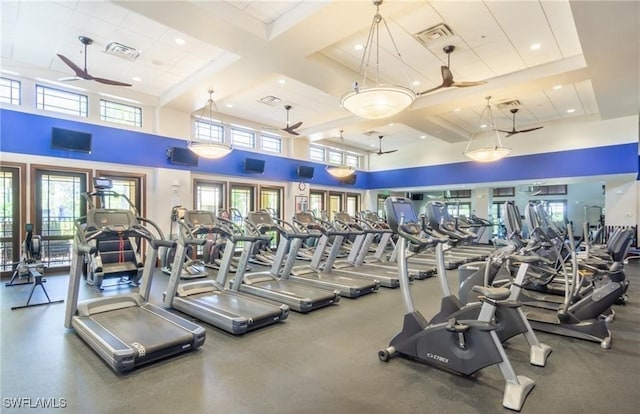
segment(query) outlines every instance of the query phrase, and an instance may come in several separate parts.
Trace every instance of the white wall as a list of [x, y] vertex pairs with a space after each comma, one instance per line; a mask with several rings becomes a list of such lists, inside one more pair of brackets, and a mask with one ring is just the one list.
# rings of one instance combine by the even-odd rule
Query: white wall
[[[583, 123], [558, 122], [545, 124], [543, 129], [523, 134], [519, 134], [503, 140], [503, 145], [512, 149], [510, 156], [517, 156], [545, 152], [553, 152], [626, 143], [638, 142], [638, 116], [633, 116], [608, 120], [593, 119]], [[374, 171], [412, 167], [444, 164], [470, 161], [463, 155], [467, 142], [451, 144], [434, 138], [422, 141], [416, 140], [404, 146], [395, 146], [401, 149], [406, 149], [381, 157], [369, 156], [370, 170]]]

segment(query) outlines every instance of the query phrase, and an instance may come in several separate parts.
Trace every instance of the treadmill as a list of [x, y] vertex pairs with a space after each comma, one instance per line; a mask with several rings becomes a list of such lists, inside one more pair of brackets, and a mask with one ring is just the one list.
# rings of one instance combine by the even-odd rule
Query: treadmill
[[[366, 238], [374, 230], [361, 227], [352, 220], [348, 221], [337, 219], [334, 221], [341, 226], [343, 231], [347, 232], [351, 235], [355, 235], [355, 239], [352, 246], [347, 259], [337, 264], [335, 255], [329, 255], [324, 265], [327, 269], [332, 268], [341, 272], [377, 280], [379, 280], [381, 286], [389, 288], [398, 288], [400, 285], [400, 279], [398, 275], [397, 266], [383, 267], [364, 263], [362, 256], [358, 256]], [[413, 280], [413, 275], [410, 275], [410, 280]], [[336, 217], [343, 213], [336, 213]]]
[[[290, 279], [288, 271], [280, 271], [284, 264], [284, 269], [291, 269], [296, 259], [295, 248], [300, 246], [303, 240], [310, 236], [305, 233], [298, 233], [290, 229], [288, 230], [276, 223], [275, 219], [266, 211], [257, 211], [248, 213], [246, 220], [250, 225], [245, 227], [258, 233], [253, 236], [260, 236], [274, 230], [280, 234], [280, 239], [273, 263], [269, 271], [246, 273], [242, 279], [237, 277], [232, 281], [231, 289], [288, 305], [294, 311], [304, 313], [338, 303], [340, 299], [340, 292], [336, 290], [329, 290], [307, 285]], [[245, 244], [242, 255], [252, 247]], [[290, 243], [293, 239], [297, 243]], [[288, 250], [291, 244], [292, 249]]]
[[[380, 281], [361, 277], [323, 267], [321, 263], [330, 237], [335, 238], [330, 250], [329, 256], [335, 256], [340, 248], [344, 237], [350, 233], [335, 230], [327, 223], [317, 219], [310, 212], [298, 212], [294, 217], [294, 224], [309, 237], [319, 239], [309, 264], [295, 266], [291, 269], [284, 268], [282, 273], [289, 273], [289, 279], [317, 287], [339, 290], [342, 297], [354, 298], [377, 291], [380, 285]], [[296, 239], [291, 244], [289, 255], [293, 249], [297, 254], [298, 246], [304, 239]]]
[[[239, 235], [215, 217], [211, 211], [195, 210], [185, 210], [183, 220], [179, 222], [178, 242], [167, 290], [164, 296], [164, 304], [235, 335], [240, 335], [253, 330], [286, 320], [289, 314], [289, 306], [282, 304], [268, 303], [257, 298], [226, 288], [226, 281], [231, 269], [234, 252], [237, 242], [244, 242], [245, 247], [237, 265], [235, 278], [242, 280], [247, 266], [250, 251], [258, 237]], [[188, 246], [202, 245], [208, 241], [208, 235], [218, 234], [226, 239], [226, 244], [216, 279], [209, 279], [184, 283], [179, 282], [181, 271]]]
[[[76, 229], [72, 252], [72, 259], [64, 327], [74, 330], [114, 371], [121, 373], [129, 371], [139, 366], [199, 348], [205, 342], [205, 330], [200, 326], [182, 318], [148, 302], [159, 247], [175, 247], [175, 242], [163, 240], [162, 233], [158, 226], [149, 220], [137, 217], [130, 210], [96, 208], [88, 211], [86, 217], [80, 219], [75, 223]], [[99, 237], [112, 237], [117, 240], [133, 237], [147, 240], [147, 255], [144, 265], [139, 293], [132, 293], [95, 298], [79, 302], [78, 299], [84, 256], [92, 253], [91, 242]]]

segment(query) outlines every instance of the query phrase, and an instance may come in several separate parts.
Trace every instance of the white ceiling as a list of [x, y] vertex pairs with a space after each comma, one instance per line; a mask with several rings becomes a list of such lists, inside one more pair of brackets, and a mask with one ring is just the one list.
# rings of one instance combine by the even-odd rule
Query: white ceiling
[[[353, 48], [358, 43], [365, 44], [375, 9], [370, 1], [311, 0], [275, 1], [0, 1], [2, 69], [28, 77], [55, 80], [73, 73], [55, 54], [63, 54], [81, 66], [84, 58], [78, 35], [90, 36], [95, 42], [88, 50], [88, 72], [95, 76], [133, 83], [131, 88], [116, 87], [83, 80], [72, 83], [85, 89], [135, 99], [149, 106], [163, 106], [187, 112], [198, 111], [206, 101], [208, 89], [213, 89], [218, 108], [224, 114], [271, 128], [284, 126], [286, 116], [283, 104], [292, 104], [291, 122], [304, 121], [299, 132], [313, 141], [326, 139], [335, 141], [341, 128], [348, 145], [375, 152], [378, 144], [377, 134], [385, 135], [384, 148], [408, 147], [417, 140], [434, 139], [450, 143], [463, 142], [477, 129], [486, 96], [492, 96], [496, 124], [499, 129], [512, 129], [509, 108], [500, 108], [500, 103], [515, 100], [520, 102], [516, 128], [521, 129], [564, 120], [575, 122], [596, 117], [606, 119], [639, 114], [640, 2], [580, 1], [387, 1], [379, 8], [407, 67], [400, 63], [385, 30], [380, 34], [380, 80], [414, 88], [418, 92], [441, 84], [440, 65], [446, 65], [446, 55], [441, 48], [449, 44], [457, 46], [451, 57], [451, 69], [457, 81], [487, 80], [487, 84], [469, 88], [448, 88], [420, 97], [410, 109], [390, 119], [371, 121], [359, 119], [340, 107], [340, 98], [357, 78], [363, 52]], [[436, 40], [426, 46], [417, 41], [414, 34], [443, 22], [452, 30], [453, 36]], [[102, 52], [106, 44], [113, 40], [141, 51], [141, 56], [133, 62]], [[257, 101], [266, 96], [277, 96], [281, 101], [272, 106]], [[538, 50], [530, 50], [533, 42], [542, 45]]]

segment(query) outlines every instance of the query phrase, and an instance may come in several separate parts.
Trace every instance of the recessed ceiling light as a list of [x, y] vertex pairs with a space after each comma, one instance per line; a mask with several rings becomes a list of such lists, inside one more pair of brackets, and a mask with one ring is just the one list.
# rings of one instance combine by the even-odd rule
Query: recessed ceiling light
[[480, 125], [480, 128], [486, 128], [487, 126], [487, 124], [484, 124]]
[[225, 106], [228, 108], [233, 108], [234, 105], [231, 103], [227, 103]]
[[286, 84], [286, 80], [284, 79], [279, 79], [278, 82], [280, 84]]
[[538, 50], [540, 49], [542, 45], [539, 43], [534, 43], [530, 45], [530, 50]]
[[454, 112], [460, 112], [461, 110], [461, 108], [456, 108], [455, 107]]
[[418, 80], [416, 80], [411, 83], [415, 86], [418, 86], [422, 83]]
[[181, 38], [176, 38], [175, 41], [176, 44], [180, 45], [184, 45], [186, 43], [185, 39]]
[[570, 113], [574, 113], [576, 110], [572, 108], [570, 109], [569, 109], [565, 112]]
[[426, 139], [428, 137], [426, 135], [422, 135], [418, 138], [422, 139]]
[[358, 51], [363, 49], [364, 47], [364, 45], [359, 43], [355, 45], [354, 44], [354, 49]]
[[553, 85], [553, 90], [559, 90], [563, 88], [563, 86], [561, 85], [555, 85], [554, 87]]
[[135, 77], [132, 77], [132, 80], [136, 82], [140, 82], [142, 81], [141, 77], [137, 76], [133, 76]]
[[393, 127], [394, 125], [394, 123], [389, 123], [388, 125], [389, 127]]
[[375, 144], [370, 144], [370, 147], [374, 148], [378, 146]]

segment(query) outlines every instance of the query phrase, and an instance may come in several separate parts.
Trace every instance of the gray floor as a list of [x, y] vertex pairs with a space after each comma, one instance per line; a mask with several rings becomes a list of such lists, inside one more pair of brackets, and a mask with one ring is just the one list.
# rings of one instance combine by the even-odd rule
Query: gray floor
[[[344, 299], [337, 305], [305, 315], [294, 314], [284, 323], [237, 338], [208, 326], [206, 344], [198, 351], [145, 367], [123, 376], [116, 375], [72, 332], [63, 327], [64, 304], [11, 311], [9, 307], [25, 303], [31, 286], [4, 287], [0, 288], [1, 333], [1, 380], [2, 412], [22, 412], [9, 406], [10, 399], [29, 398], [22, 402], [35, 407], [47, 398], [59, 399], [66, 409], [24, 409], [29, 412], [116, 413], [328, 413], [483, 413], [510, 412], [501, 406], [503, 383], [497, 367], [489, 367], [470, 379], [456, 376], [400, 357], [384, 364], [377, 359], [377, 351], [385, 346], [400, 327], [403, 311], [399, 290], [386, 290], [354, 300]], [[614, 348], [604, 351], [598, 344], [539, 333], [539, 338], [554, 349], [546, 368], [529, 366], [525, 340], [517, 337], [506, 349], [517, 373], [534, 379], [537, 384], [523, 408], [522, 413], [640, 413], [640, 320], [639, 289], [640, 263], [636, 262], [625, 267], [631, 283], [629, 304], [616, 308], [617, 316], [612, 326]], [[424, 314], [430, 316], [439, 307], [439, 291], [436, 279], [413, 282], [414, 298]], [[52, 300], [66, 297], [67, 276], [49, 276], [47, 288]], [[158, 272], [152, 302], [159, 302], [168, 277]], [[96, 294], [83, 286], [81, 299]], [[106, 294], [126, 292], [127, 288], [111, 288]], [[454, 281], [455, 273], [449, 272], [450, 281]], [[39, 292], [34, 301], [43, 299]]]

